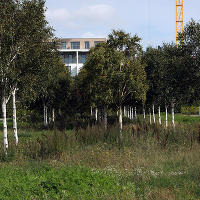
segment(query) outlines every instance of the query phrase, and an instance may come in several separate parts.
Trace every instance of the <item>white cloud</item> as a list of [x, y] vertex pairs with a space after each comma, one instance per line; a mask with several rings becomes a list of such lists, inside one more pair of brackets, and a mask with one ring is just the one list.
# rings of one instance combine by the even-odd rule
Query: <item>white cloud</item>
[[83, 36], [80, 37], [85, 38], [104, 38], [105, 36], [95, 34], [91, 32], [87, 32], [81, 35]]
[[89, 20], [89, 22], [108, 21], [113, 20], [114, 16], [115, 18], [116, 13], [115, 9], [112, 6], [104, 4], [99, 4], [101, 5], [95, 5], [81, 8], [76, 12], [76, 16], [80, 18], [81, 19], [85, 20]]
[[65, 21], [70, 19], [71, 16], [69, 12], [65, 9], [56, 9], [52, 10], [47, 10], [46, 12], [46, 16], [48, 20], [52, 21], [57, 23]]

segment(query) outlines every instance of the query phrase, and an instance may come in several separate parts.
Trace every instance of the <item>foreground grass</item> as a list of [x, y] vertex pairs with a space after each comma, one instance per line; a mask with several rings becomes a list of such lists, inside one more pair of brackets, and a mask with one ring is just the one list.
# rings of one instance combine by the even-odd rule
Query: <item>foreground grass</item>
[[38, 132], [24, 131], [19, 134], [20, 142], [17, 148], [14, 144], [14, 140], [9, 142], [10, 147], [7, 157], [2, 153], [0, 156], [0, 199], [107, 199], [128, 199], [132, 200], [137, 199], [164, 199], [168, 200], [173, 199], [177, 199], [196, 200], [200, 199], [200, 162], [199, 125], [177, 125], [175, 129], [171, 128], [167, 129], [158, 125], [143, 124], [139, 122], [141, 124], [127, 125], [124, 129], [123, 144], [119, 140], [117, 127], [110, 127], [106, 133], [103, 128], [98, 126], [90, 127], [76, 131], [46, 131]]
[[135, 184], [130, 182], [124, 183], [121, 182], [120, 177], [112, 173], [106, 173], [103, 171], [92, 170], [87, 168], [79, 167], [63, 167], [55, 168], [49, 165], [40, 164], [34, 165], [30, 166], [25, 166], [22, 168], [14, 168], [9, 166], [4, 169], [0, 169], [0, 177], [1, 175], [0, 184], [0, 199], [16, 200], [27, 199], [94, 199], [115, 199], [124, 195], [129, 195], [133, 197], [135, 190]]
[[127, 147], [122, 151], [115, 148], [110, 149], [104, 144], [95, 144], [83, 148], [79, 148], [66, 152], [61, 155], [54, 156], [42, 161], [20, 160], [16, 159], [11, 162], [5, 162], [0, 164], [0, 199], [76, 199], [128, 199], [132, 200], [137, 199], [161, 199], [165, 200], [176, 199], [196, 200], [200, 198], [200, 159], [199, 161], [200, 150], [199, 145], [194, 145], [193, 149], [182, 149], [175, 151], [165, 151], [159, 152], [155, 149], [140, 150], [132, 147]]

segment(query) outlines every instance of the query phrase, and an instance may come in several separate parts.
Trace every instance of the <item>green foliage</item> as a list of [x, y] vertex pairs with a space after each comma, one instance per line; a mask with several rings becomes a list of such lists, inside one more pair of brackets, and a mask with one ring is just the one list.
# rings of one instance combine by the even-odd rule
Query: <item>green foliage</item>
[[199, 107], [197, 106], [182, 106], [181, 109], [181, 113], [186, 114], [199, 114]]
[[0, 169], [0, 199], [10, 200], [27, 199], [92, 199], [104, 199], [107, 197], [114, 198], [120, 196], [120, 193], [125, 192], [128, 194], [134, 194], [135, 185], [130, 183], [120, 184], [120, 179], [115, 175], [111, 173], [105, 173], [104, 171], [92, 170], [87, 168], [77, 167], [68, 167], [54, 168], [50, 166], [46, 165], [39, 166], [35, 165], [31, 166], [27, 166], [22, 168], [15, 168], [9, 167]]

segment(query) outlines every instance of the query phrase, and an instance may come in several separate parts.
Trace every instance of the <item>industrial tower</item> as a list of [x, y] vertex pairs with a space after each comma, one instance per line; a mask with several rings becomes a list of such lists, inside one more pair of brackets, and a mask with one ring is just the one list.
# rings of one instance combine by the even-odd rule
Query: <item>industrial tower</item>
[[176, 0], [176, 44], [178, 44], [178, 34], [183, 32], [183, 0]]

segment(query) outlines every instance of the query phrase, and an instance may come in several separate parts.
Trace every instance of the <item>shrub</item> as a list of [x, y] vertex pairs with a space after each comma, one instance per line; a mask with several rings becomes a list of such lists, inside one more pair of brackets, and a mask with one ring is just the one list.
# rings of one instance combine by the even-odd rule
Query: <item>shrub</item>
[[199, 114], [199, 107], [197, 106], [182, 106], [181, 109], [181, 113], [186, 114]]

